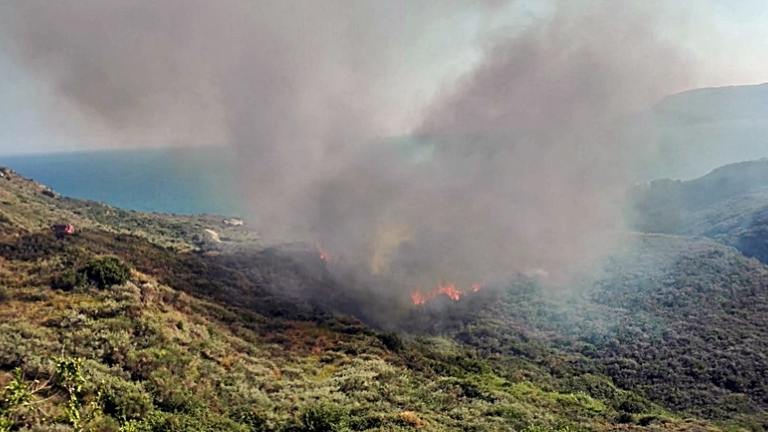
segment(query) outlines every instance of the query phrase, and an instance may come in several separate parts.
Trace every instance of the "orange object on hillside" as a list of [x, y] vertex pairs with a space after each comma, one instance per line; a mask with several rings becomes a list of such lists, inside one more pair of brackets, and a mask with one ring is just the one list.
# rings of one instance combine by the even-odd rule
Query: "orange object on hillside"
[[66, 234], [68, 235], [75, 234], [75, 229], [73, 225], [68, 223], [59, 223], [61, 224], [56, 224], [52, 226], [53, 231], [57, 234]]

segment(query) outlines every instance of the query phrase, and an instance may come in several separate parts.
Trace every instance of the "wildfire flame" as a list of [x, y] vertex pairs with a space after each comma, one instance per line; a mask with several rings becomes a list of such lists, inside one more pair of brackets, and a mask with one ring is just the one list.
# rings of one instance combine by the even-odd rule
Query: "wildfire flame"
[[[414, 305], [424, 305], [429, 301], [440, 295], [444, 295], [457, 302], [469, 292], [478, 292], [484, 283], [475, 283], [471, 284], [468, 290], [464, 291], [457, 289], [455, 283], [448, 281], [446, 282], [440, 281], [435, 289], [424, 293], [420, 288], [414, 289], [410, 296]], [[316, 242], [315, 246], [319, 259], [328, 263], [331, 259], [330, 255], [324, 250], [319, 242]], [[379, 269], [380, 270], [379, 266], [384, 263], [374, 260], [371, 265], [375, 275]], [[403, 236], [395, 237], [394, 243], [398, 243], [406, 239]], [[378, 258], [386, 258], [382, 256]], [[385, 263], [388, 260], [384, 259]]]
[[318, 252], [319, 256], [319, 258], [323, 261], [328, 262], [330, 258], [328, 254], [322, 248], [319, 242], [316, 242], [316, 248]]
[[[453, 282], [448, 282], [444, 283], [440, 282], [436, 288], [426, 293], [422, 293], [418, 288], [411, 293], [411, 299], [414, 305], [423, 305], [428, 301], [440, 295], [445, 295], [455, 301], [460, 300], [465, 293], [457, 289]], [[476, 283], [470, 286], [472, 292], [480, 291], [481, 285]]]

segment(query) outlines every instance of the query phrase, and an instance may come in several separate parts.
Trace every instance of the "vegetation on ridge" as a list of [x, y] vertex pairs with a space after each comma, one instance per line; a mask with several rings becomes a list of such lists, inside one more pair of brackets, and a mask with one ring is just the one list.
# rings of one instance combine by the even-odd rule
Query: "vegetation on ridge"
[[[243, 234], [242, 252], [213, 254], [182, 242], [221, 222], [216, 218], [176, 236], [152, 227], [163, 226], [165, 215], [137, 215], [159, 221], [132, 236], [127, 229], [90, 219], [85, 203], [42, 195], [31, 183], [17, 177], [0, 183], [0, 386], [0, 430], [201, 431], [478, 431], [685, 430], [762, 429], [766, 426], [763, 345], [768, 339], [761, 321], [768, 298], [762, 291], [768, 272], [763, 266], [713, 242], [697, 242], [675, 237], [637, 237], [642, 247], [614, 257], [605, 274], [555, 296], [533, 279], [485, 289], [458, 302], [438, 298], [423, 307], [408, 307], [352, 289], [326, 271], [318, 257], [305, 257], [303, 265], [281, 255], [244, 246], [253, 238]], [[77, 235], [57, 237], [45, 228], [63, 218], [78, 225]], [[391, 308], [380, 315], [369, 315], [371, 309]], [[381, 320], [389, 317], [389, 332]]]

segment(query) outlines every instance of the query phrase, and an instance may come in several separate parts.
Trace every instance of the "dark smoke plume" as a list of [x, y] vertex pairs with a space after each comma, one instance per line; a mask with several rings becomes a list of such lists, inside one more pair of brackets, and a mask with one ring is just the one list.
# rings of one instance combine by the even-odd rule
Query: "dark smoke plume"
[[[422, 32], [454, 14], [477, 13], [492, 16], [514, 1], [391, 1], [229, 0], [223, 3], [204, 0], [9, 0], [0, 9], [2, 49], [51, 91], [51, 121], [85, 138], [133, 146], [137, 143], [226, 144], [236, 151], [241, 192], [254, 220], [267, 230], [319, 240], [330, 254], [361, 261], [374, 272], [397, 276], [414, 285], [432, 285], [441, 277], [467, 284], [509, 271], [557, 270], [606, 251], [607, 233], [621, 228], [622, 191], [632, 155], [642, 151], [644, 144], [619, 139], [617, 120], [675, 91], [693, 86], [695, 66], [686, 54], [658, 36], [657, 16], [664, 9], [656, 2], [579, 1], [565, 3], [526, 27], [507, 28], [484, 34], [483, 58], [476, 67], [454, 83], [449, 83], [426, 108], [415, 113], [410, 105], [408, 57], [440, 57], [435, 51], [412, 51]], [[396, 147], [371, 143], [402, 126], [404, 112], [416, 144], [432, 152], [431, 160], [420, 164], [406, 160]]]

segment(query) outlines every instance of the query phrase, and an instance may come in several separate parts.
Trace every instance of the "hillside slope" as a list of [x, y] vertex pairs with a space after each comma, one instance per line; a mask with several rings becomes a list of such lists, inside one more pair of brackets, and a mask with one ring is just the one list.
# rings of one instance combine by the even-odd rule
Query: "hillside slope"
[[[283, 252], [255, 247], [245, 232], [238, 249], [202, 250], [191, 239], [217, 218], [181, 218], [125, 212], [106, 206], [41, 194], [43, 188], [5, 170], [10, 180], [0, 179], [0, 282], [0, 388], [5, 388], [0, 409], [0, 429], [18, 430], [263, 431], [422, 430], [426, 431], [589, 430], [722, 430], [725, 426], [761, 429], [765, 424], [763, 343], [768, 340], [759, 321], [764, 314], [764, 267], [716, 244], [666, 236], [641, 236], [639, 245], [617, 253], [604, 272], [566, 290], [525, 279], [490, 287], [456, 302], [443, 297], [418, 307], [373, 285], [337, 276], [314, 251]], [[78, 224], [77, 235], [57, 237], [46, 226], [62, 219]], [[702, 343], [716, 329], [718, 344]], [[692, 359], [705, 354], [703, 369]], [[120, 262], [133, 269], [124, 275]]]
[[743, 162], [720, 167], [702, 178], [684, 182], [668, 180], [660, 180], [636, 187], [631, 191], [632, 207], [630, 214], [635, 227], [640, 231], [709, 237], [736, 248], [746, 255], [768, 263], [768, 158], [755, 161]]
[[[638, 235], [629, 237], [598, 271], [591, 272], [569, 287], [547, 287], [531, 282], [469, 298], [463, 303], [450, 303], [446, 311], [434, 314], [426, 320], [430, 325], [489, 356], [500, 354], [524, 357], [538, 364], [547, 364], [552, 375], [565, 377], [596, 373], [607, 376], [620, 388], [630, 390], [666, 408], [716, 420], [736, 420], [761, 430], [768, 421], [765, 413], [768, 408], [768, 334], [765, 320], [768, 314], [768, 270], [764, 265], [714, 241], [663, 235]], [[425, 323], [417, 323], [413, 329], [425, 328]]]
[[[208, 215], [191, 216], [152, 214], [121, 209], [98, 202], [73, 199], [61, 196], [44, 185], [22, 177], [12, 170], [0, 167], [0, 220], [6, 222], [5, 228], [9, 232], [29, 232], [47, 228], [55, 223], [64, 222], [71, 223], [80, 228], [90, 228], [140, 236], [160, 245], [180, 250], [207, 249], [219, 249], [230, 246], [243, 245], [251, 247], [264, 244], [264, 240], [260, 234], [244, 225], [227, 224], [228, 218]], [[212, 229], [225, 244], [215, 244], [210, 235], [206, 235], [207, 231]]]

